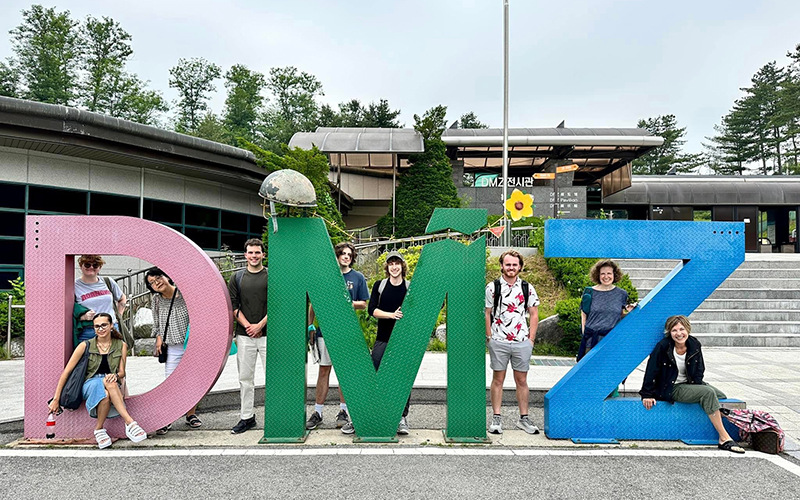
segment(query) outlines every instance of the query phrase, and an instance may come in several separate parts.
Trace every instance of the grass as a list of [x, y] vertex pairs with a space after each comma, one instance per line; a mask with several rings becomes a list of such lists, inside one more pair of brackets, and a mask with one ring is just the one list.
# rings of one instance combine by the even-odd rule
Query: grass
[[540, 356], [544, 356], [567, 357], [571, 358], [575, 357], [574, 353], [573, 353], [554, 344], [549, 343], [545, 342], [537, 342], [534, 344], [533, 355]]

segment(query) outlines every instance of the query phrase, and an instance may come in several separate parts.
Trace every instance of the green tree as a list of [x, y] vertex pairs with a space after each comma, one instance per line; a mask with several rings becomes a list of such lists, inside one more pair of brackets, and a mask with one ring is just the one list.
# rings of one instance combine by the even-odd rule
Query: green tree
[[779, 92], [779, 104], [778, 121], [786, 125], [786, 136], [790, 145], [786, 152], [787, 156], [791, 156], [792, 160], [790, 168], [794, 174], [800, 167], [800, 53], [800, 44], [798, 44], [793, 51], [788, 51], [787, 56], [790, 60], [784, 85]]
[[703, 154], [684, 154], [681, 147], [685, 144], [686, 127], [678, 127], [675, 115], [665, 115], [656, 117], [640, 120], [636, 126], [646, 129], [654, 135], [664, 138], [664, 144], [651, 150], [646, 154], [633, 161], [633, 174], [656, 175], [664, 175], [669, 173], [690, 172], [703, 162]]
[[254, 140], [259, 119], [262, 113], [265, 98], [262, 93], [266, 87], [266, 80], [261, 73], [250, 70], [245, 65], [235, 64], [225, 74], [225, 85], [227, 89], [227, 95], [225, 103], [225, 108], [222, 121], [225, 127], [233, 137], [231, 143], [235, 144], [235, 138], [242, 137], [250, 141]]
[[475, 114], [474, 112], [470, 111], [470, 112], [463, 114], [460, 118], [458, 122], [458, 128], [465, 129], [484, 129], [488, 128], [488, 124], [482, 123]]
[[318, 126], [323, 127], [338, 127], [342, 126], [341, 117], [337, 111], [327, 104], [323, 104], [320, 108], [318, 118]]
[[747, 118], [755, 129], [753, 135], [758, 137], [760, 157], [763, 171], [767, 172], [766, 160], [773, 159], [773, 165], [772, 170], [777, 174], [783, 174], [783, 160], [781, 148], [782, 144], [785, 139], [784, 130], [786, 124], [785, 119], [779, 112], [781, 90], [786, 80], [786, 73], [784, 69], [777, 66], [777, 62], [773, 61], [761, 67], [751, 79], [751, 87], [741, 88], [747, 94], [743, 99]]
[[315, 97], [324, 95], [321, 82], [314, 76], [308, 73], [299, 71], [293, 66], [279, 68], [271, 68], [267, 80], [266, 85], [273, 96], [272, 104], [264, 115], [264, 125], [261, 129], [265, 146], [276, 153], [281, 153], [281, 146], [288, 143], [294, 133], [304, 131], [311, 131], [316, 127], [319, 111], [319, 106]]
[[79, 88], [78, 69], [80, 67], [81, 45], [77, 21], [71, 19], [69, 11], [56, 12], [55, 7], [45, 8], [40, 5], [32, 5], [30, 9], [22, 11], [23, 22], [10, 31], [13, 50], [16, 56], [16, 61], [25, 90], [21, 94], [26, 98], [41, 102], [64, 105], [73, 105]]
[[199, 122], [197, 127], [192, 135], [215, 142], [226, 143], [230, 137], [230, 132], [224, 125], [223, 121], [218, 116], [211, 112], [207, 112]]
[[148, 83], [141, 80], [135, 75], [123, 72], [117, 75], [111, 80], [108, 92], [108, 108], [105, 112], [111, 116], [148, 125], [158, 125], [161, 114], [170, 110], [160, 92], [146, 88]]
[[332, 107], [326, 104], [321, 106], [318, 116], [318, 125], [324, 127], [366, 127], [397, 128], [401, 126], [396, 118], [400, 115], [400, 110], [392, 110], [387, 99], [380, 99], [378, 103], [372, 102], [365, 108], [358, 99], [354, 99], [339, 104], [339, 110], [335, 111]]
[[718, 135], [706, 138], [711, 142], [703, 144], [708, 153], [709, 165], [717, 174], [726, 175], [743, 175], [747, 170], [747, 164], [753, 161], [758, 156], [758, 150], [751, 134], [750, 125], [741, 114], [733, 111], [723, 117], [720, 125], [713, 126]]
[[[406, 237], [424, 234], [427, 223], [436, 207], [457, 208], [461, 206], [452, 177], [452, 167], [446, 152], [446, 147], [440, 136], [443, 127], [446, 107], [441, 105], [427, 111], [421, 118], [415, 114], [415, 129], [430, 136], [424, 140], [424, 152], [410, 156], [410, 168], [399, 176], [399, 184], [396, 190], [396, 218], [394, 222], [395, 229], [394, 237]], [[392, 235], [392, 216], [391, 210], [377, 224], [382, 235]]]
[[84, 57], [81, 65], [86, 75], [82, 87], [83, 105], [89, 110], [108, 114], [112, 106], [112, 96], [115, 84], [120, 80], [127, 61], [132, 56], [131, 37], [114, 19], [104, 17], [100, 20], [88, 15], [81, 29], [81, 35], [84, 48]]
[[378, 103], [371, 102], [364, 112], [364, 127], [371, 127], [394, 128], [400, 128], [401, 124], [397, 121], [397, 117], [401, 114], [401, 110], [392, 110], [387, 99], [380, 99]]
[[0, 96], [11, 97], [18, 97], [19, 81], [20, 77], [19, 72], [14, 63], [14, 61], [9, 59], [7, 63], [0, 61]]
[[195, 58], [187, 59], [181, 58], [176, 66], [169, 70], [170, 75], [169, 86], [177, 89], [179, 96], [177, 104], [177, 121], [175, 127], [176, 131], [184, 133], [195, 133], [201, 121], [208, 110], [209, 93], [214, 92], [216, 88], [213, 82], [221, 76], [221, 71], [220, 67], [202, 58]]

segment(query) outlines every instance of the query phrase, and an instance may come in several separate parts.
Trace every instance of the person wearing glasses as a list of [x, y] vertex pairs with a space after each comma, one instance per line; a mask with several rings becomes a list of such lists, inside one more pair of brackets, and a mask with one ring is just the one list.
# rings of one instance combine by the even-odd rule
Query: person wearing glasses
[[[175, 284], [161, 269], [156, 267], [147, 271], [145, 275], [145, 283], [147, 287], [153, 294], [151, 300], [154, 321], [153, 330], [156, 340], [154, 356], [158, 356], [163, 348], [167, 348], [167, 356], [165, 366], [165, 377], [169, 377], [178, 365], [184, 354], [187, 333], [189, 329], [189, 314], [185, 300]], [[185, 414], [186, 424], [192, 428], [198, 428], [202, 426], [202, 422], [196, 414], [196, 405]], [[157, 430], [157, 435], [164, 435], [172, 428], [171, 424]]]
[[107, 278], [100, 278], [99, 274], [105, 262], [101, 255], [82, 255], [79, 259], [79, 264], [81, 276], [75, 282], [74, 289], [75, 299], [74, 318], [77, 324], [75, 342], [76, 346], [81, 342], [95, 337], [95, 330], [92, 325], [93, 318], [100, 313], [105, 313], [111, 316], [113, 326], [119, 330], [118, 323], [126, 306], [127, 298], [115, 281]]
[[94, 432], [95, 439], [100, 449], [111, 447], [112, 441], [104, 427], [105, 419], [121, 416], [125, 422], [126, 436], [133, 442], [140, 442], [148, 436], [127, 411], [120, 386], [125, 377], [127, 346], [123, 340], [122, 334], [113, 327], [113, 317], [107, 313], [97, 313], [93, 318], [93, 328], [97, 335], [87, 342], [81, 342], [74, 351], [59, 379], [53, 399], [49, 403], [49, 411], [57, 416], [62, 410], [59, 401], [65, 384], [70, 374], [81, 359], [88, 348], [89, 358], [82, 389], [82, 396], [89, 415], [97, 420]]

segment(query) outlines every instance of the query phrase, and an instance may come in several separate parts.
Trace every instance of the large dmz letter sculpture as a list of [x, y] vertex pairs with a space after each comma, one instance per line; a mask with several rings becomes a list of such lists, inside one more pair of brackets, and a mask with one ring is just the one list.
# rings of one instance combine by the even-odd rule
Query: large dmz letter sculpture
[[[447, 420], [446, 437], [453, 442], [483, 441], [486, 437], [485, 414], [485, 352], [483, 306], [485, 278], [485, 236], [467, 245], [450, 239], [425, 245], [403, 304], [403, 318], [397, 321], [379, 370], [375, 371], [368, 349], [334, 255], [329, 236], [322, 219], [280, 218], [278, 232], [269, 232], [269, 264], [267, 358], [264, 442], [299, 442], [305, 440], [306, 366], [306, 318], [307, 296], [314, 307], [357, 433], [357, 440], [377, 442], [395, 440], [396, 428], [427, 346], [439, 312], [446, 298], [447, 302], [448, 359]], [[436, 209], [427, 229], [431, 232], [450, 228], [469, 235], [486, 224], [486, 211], [474, 209]]]
[[[198, 402], [214, 384], [225, 365], [232, 337], [231, 307], [226, 285], [215, 265], [204, 252], [186, 237], [170, 228], [150, 221], [127, 217], [75, 216], [28, 216], [26, 238], [26, 288], [25, 438], [44, 438], [45, 430], [42, 424], [48, 413], [46, 401], [52, 397], [60, 374], [73, 351], [71, 322], [74, 299], [74, 254], [128, 255], [144, 259], [159, 266], [178, 284], [188, 306], [192, 328], [192, 345], [203, 345], [202, 349], [189, 348], [177, 368], [167, 380], [149, 392], [125, 400], [130, 412], [145, 430], [151, 432], [177, 419]], [[64, 413], [58, 420], [59, 437], [71, 438], [91, 437], [94, 424], [82, 405], [77, 411]], [[107, 420], [107, 429], [112, 436], [125, 437], [123, 419]]]
[[616, 327], [545, 395], [545, 432], [549, 438], [571, 438], [585, 441], [619, 439], [716, 441], [717, 435], [700, 405], [679, 403], [658, 405], [648, 412], [637, 398], [607, 398], [614, 388], [646, 358], [663, 335], [664, 321], [671, 315], [688, 315], [712, 293], [744, 260], [744, 224], [723, 222], [605, 221], [550, 220], [546, 222], [546, 257], [601, 257], [651, 259], [680, 259], [681, 263], [656, 287]]

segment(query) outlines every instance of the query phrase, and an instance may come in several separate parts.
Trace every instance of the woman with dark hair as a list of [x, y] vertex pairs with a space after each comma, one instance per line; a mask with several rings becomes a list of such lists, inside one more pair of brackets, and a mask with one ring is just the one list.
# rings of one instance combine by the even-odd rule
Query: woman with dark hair
[[74, 291], [76, 304], [73, 311], [73, 317], [76, 327], [75, 345], [82, 341], [95, 337], [95, 331], [91, 323], [94, 316], [98, 313], [106, 313], [111, 316], [113, 325], [117, 328], [125, 308], [127, 299], [123, 292], [113, 279], [98, 277], [105, 262], [101, 255], [82, 255], [78, 262], [81, 274], [80, 278], [75, 280]]
[[718, 448], [736, 453], [744, 453], [727, 432], [722, 422], [719, 400], [727, 397], [718, 389], [703, 382], [705, 366], [700, 342], [691, 335], [691, 322], [684, 316], [670, 316], [665, 323], [665, 338], [658, 342], [650, 355], [646, 369], [642, 388], [640, 393], [644, 407], [649, 410], [659, 401], [691, 403], [697, 403], [701, 405], [718, 434]]
[[87, 411], [91, 417], [97, 419], [94, 435], [100, 449], [111, 446], [112, 442], [104, 427], [105, 419], [122, 416], [125, 422], [126, 436], [133, 442], [140, 442], [148, 436], [127, 412], [120, 386], [125, 377], [127, 346], [122, 339], [122, 335], [113, 326], [113, 317], [107, 313], [99, 313], [93, 316], [93, 326], [97, 335], [90, 340], [81, 342], [75, 349], [59, 379], [54, 396], [49, 405], [50, 413], [59, 414], [61, 410], [59, 402], [63, 388], [70, 374], [88, 349], [89, 358], [82, 391]]
[[[184, 347], [189, 326], [189, 319], [188, 308], [182, 295], [171, 279], [160, 269], [156, 267], [146, 271], [145, 280], [147, 288], [153, 293], [151, 300], [154, 321], [153, 330], [156, 340], [154, 356], [158, 356], [162, 349], [166, 349], [165, 377], [167, 377], [175, 370], [185, 351]], [[185, 415], [186, 423], [190, 428], [199, 428], [202, 424], [196, 413], [196, 405]], [[158, 430], [157, 435], [165, 435], [171, 428], [171, 424]]]
[[623, 275], [618, 265], [611, 260], [600, 260], [590, 270], [590, 278], [597, 285], [585, 288], [581, 302], [581, 322], [582, 338], [577, 357], [578, 362], [612, 330], [625, 314], [635, 308], [636, 304], [627, 304], [628, 298], [628, 292], [614, 285], [621, 279]]

